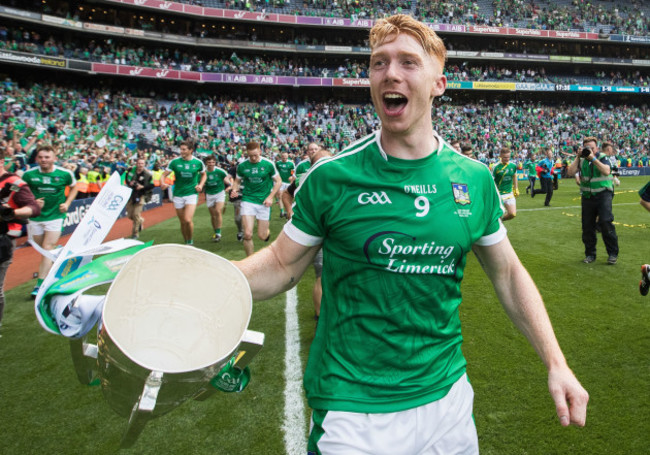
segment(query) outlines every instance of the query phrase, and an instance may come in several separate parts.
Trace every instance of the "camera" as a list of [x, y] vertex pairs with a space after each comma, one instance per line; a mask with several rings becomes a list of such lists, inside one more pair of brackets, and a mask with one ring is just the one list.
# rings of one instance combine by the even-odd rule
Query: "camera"
[[580, 156], [583, 158], [587, 158], [591, 153], [591, 149], [587, 147], [584, 147], [580, 152]]

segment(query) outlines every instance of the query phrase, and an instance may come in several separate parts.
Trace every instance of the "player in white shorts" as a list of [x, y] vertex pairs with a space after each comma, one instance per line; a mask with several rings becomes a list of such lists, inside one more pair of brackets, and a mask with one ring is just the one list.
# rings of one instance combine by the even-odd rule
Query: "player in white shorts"
[[244, 247], [247, 257], [254, 252], [253, 233], [255, 219], [258, 224], [258, 237], [262, 240], [267, 242], [270, 238], [269, 222], [270, 218], [270, 208], [281, 183], [281, 179], [273, 162], [261, 156], [260, 144], [256, 142], [250, 142], [246, 145], [248, 158], [237, 166], [237, 175], [230, 195], [235, 198], [243, 185], [241, 211], [244, 234]]
[[171, 160], [161, 177], [161, 190], [165, 190], [167, 186], [165, 182], [167, 176], [173, 172], [175, 176], [173, 202], [177, 216], [180, 222], [181, 231], [185, 244], [193, 245], [193, 235], [194, 229], [193, 218], [198, 201], [198, 195], [203, 189], [206, 179], [205, 166], [203, 162], [197, 158], [193, 157], [194, 144], [188, 141], [184, 141], [179, 145], [180, 157]]
[[[56, 151], [52, 146], [44, 145], [38, 148], [36, 154], [36, 161], [38, 166], [30, 169], [24, 173], [22, 178], [30, 188], [41, 208], [41, 212], [39, 216], [30, 219], [28, 227], [30, 238], [45, 250], [52, 250], [58, 242], [62, 231], [63, 224], [68, 208], [77, 195], [76, 180], [70, 170], [56, 166]], [[43, 255], [39, 266], [37, 283], [32, 292], [32, 296], [36, 296], [41, 285], [52, 265], [52, 261]], [[65, 193], [66, 187], [70, 187], [70, 191], [66, 197]]]
[[501, 200], [505, 207], [506, 212], [502, 218], [505, 221], [515, 218], [516, 214], [516, 198], [519, 194], [516, 165], [510, 162], [511, 151], [507, 148], [502, 148], [499, 155], [501, 161], [493, 168], [493, 176], [496, 185], [499, 191]]
[[206, 205], [210, 213], [212, 226], [214, 230], [212, 238], [214, 242], [219, 242], [221, 239], [222, 217], [225, 206], [225, 195], [232, 185], [232, 181], [230, 175], [224, 170], [216, 166], [216, 159], [214, 155], [210, 155], [205, 159], [207, 180], [205, 184], [206, 200]]
[[476, 255], [511, 320], [525, 334], [548, 370], [547, 384], [561, 425], [585, 425], [588, 395], [569, 368], [555, 336], [539, 292], [511, 246], [501, 219], [503, 209], [492, 177], [485, 165], [456, 153], [432, 128], [432, 107], [434, 98], [443, 94], [447, 85], [443, 70], [446, 54], [443, 42], [431, 28], [409, 16], [400, 14], [376, 21], [370, 33], [370, 95], [382, 128], [354, 143], [332, 158], [315, 163], [296, 191], [293, 217], [270, 246], [236, 264], [248, 279], [255, 300], [268, 299], [295, 286], [322, 246], [323, 258], [321, 314], [305, 370], [304, 387], [310, 407], [314, 410], [307, 451], [321, 455], [478, 454], [477, 433], [471, 418], [473, 397], [467, 381], [459, 307], [462, 301], [461, 286], [469, 251]]

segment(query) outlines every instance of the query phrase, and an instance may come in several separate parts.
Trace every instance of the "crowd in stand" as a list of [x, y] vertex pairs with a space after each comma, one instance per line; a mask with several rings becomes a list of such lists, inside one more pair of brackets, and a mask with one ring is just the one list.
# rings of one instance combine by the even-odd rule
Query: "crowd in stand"
[[[400, 12], [408, 13], [414, 11], [416, 17], [422, 20], [439, 23], [492, 25], [497, 26], [514, 26], [550, 30], [573, 30], [597, 32], [606, 27], [611, 33], [647, 36], [649, 32], [644, 4], [641, 0], [630, 0], [623, 2], [606, 2], [583, 0], [572, 0], [570, 4], [560, 4], [547, 0], [492, 0], [491, 8], [481, 7], [478, 2], [454, 2], [447, 0], [428, 0], [422, 1], [396, 0], [380, 2], [372, 2], [368, 0], [308, 0], [303, 3], [303, 9], [290, 9], [288, 2], [274, 2], [251, 0], [226, 1], [222, 4], [216, 3], [219, 7], [261, 11], [272, 11], [274, 7], [285, 13], [356, 18], [376, 18]], [[202, 3], [195, 0], [184, 0], [185, 3]]]
[[[178, 48], [149, 48], [142, 46], [135, 48], [109, 39], [86, 42], [82, 45], [71, 41], [62, 42], [50, 37], [45, 39], [38, 33], [0, 27], [0, 49], [26, 52], [106, 63], [158, 68], [206, 72], [305, 77], [368, 78], [367, 58], [350, 58], [334, 63], [312, 61], [318, 59], [282, 57], [252, 56], [234, 52], [210, 52], [210, 59]], [[547, 74], [544, 68], [515, 69], [496, 65], [475, 65], [468, 63], [455, 64], [451, 62], [445, 70], [448, 80], [461, 81], [504, 81], [566, 84], [587, 83], [603, 85], [648, 86], [648, 77], [639, 70], [627, 70], [609, 71], [584, 68], [581, 74]]]
[[[380, 2], [365, 0], [306, 0], [299, 2], [288, 0], [175, 0], [179, 2], [220, 8], [310, 16], [357, 18], [374, 19], [397, 13], [411, 14], [423, 21], [468, 25], [508, 26], [548, 30], [568, 30], [646, 36], [650, 32], [647, 19], [649, 11], [646, 3], [641, 0], [612, 1], [596, 0], [573, 0], [569, 3], [563, 2], [559, 3], [549, 0], [494, 0], [490, 3], [484, 2], [453, 2], [449, 0], [391, 0]], [[69, 3], [52, 1], [43, 5], [39, 1], [33, 3], [48, 14], [57, 14], [76, 20], [88, 20], [89, 14], [86, 10], [71, 10]], [[149, 21], [142, 21], [139, 28], [154, 29], [155, 25]]]
[[[293, 159], [300, 159], [307, 144], [315, 140], [335, 152], [378, 128], [379, 122], [372, 105], [350, 105], [335, 101], [324, 103], [308, 103], [298, 106], [282, 100], [271, 102], [251, 102], [226, 98], [184, 99], [177, 95], [173, 101], [131, 97], [124, 92], [110, 93], [95, 89], [77, 89], [47, 85], [19, 86], [8, 79], [3, 85], [0, 96], [0, 139], [12, 158], [7, 163], [14, 170], [23, 170], [34, 163], [31, 154], [35, 145], [44, 142], [56, 144], [60, 162], [78, 173], [122, 171], [131, 165], [137, 156], [146, 157], [148, 167], [163, 167], [175, 154], [181, 141], [189, 139], [196, 143], [196, 151], [201, 156], [215, 154], [223, 165], [235, 163], [241, 156], [245, 142], [258, 140], [269, 157], [285, 149]], [[478, 156], [491, 159], [502, 146], [510, 147], [522, 159], [529, 153], [551, 145], [559, 152], [572, 153], [583, 137], [594, 136], [614, 143], [623, 166], [647, 165], [650, 155], [650, 108], [624, 105], [579, 106], [575, 105], [545, 105], [529, 102], [518, 104], [459, 104], [443, 103], [434, 107], [434, 127], [446, 139], [471, 143]]]

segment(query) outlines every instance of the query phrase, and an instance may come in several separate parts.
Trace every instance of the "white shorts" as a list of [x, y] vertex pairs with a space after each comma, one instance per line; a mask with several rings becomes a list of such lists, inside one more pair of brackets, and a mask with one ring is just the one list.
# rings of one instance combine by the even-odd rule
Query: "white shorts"
[[514, 195], [514, 193], [509, 193], [505, 194], [500, 194], [501, 200], [504, 205], [516, 205], [516, 199]]
[[221, 203], [225, 202], [225, 190], [215, 194], [206, 194], [206, 206], [209, 208], [213, 207], [216, 203]]
[[334, 411], [313, 411], [308, 446], [308, 454], [337, 455], [359, 455], [364, 454], [383, 455], [406, 454], [431, 455], [450, 454], [461, 455], [479, 455], [477, 432], [472, 415], [474, 393], [465, 373], [452, 387], [447, 395], [441, 399], [412, 409], [392, 413], [370, 414]]
[[61, 233], [63, 228], [63, 223], [64, 219], [60, 218], [55, 220], [43, 221], [37, 221], [29, 220], [28, 228], [30, 235], [43, 235], [45, 231], [50, 232], [57, 232]]
[[269, 221], [270, 219], [271, 211], [270, 207], [267, 207], [262, 204], [257, 204], [249, 202], [243, 201], [241, 203], [240, 215], [245, 216], [255, 216], [256, 219], [260, 221]]
[[288, 183], [282, 182], [279, 190], [280, 192], [284, 192], [290, 185], [290, 183]]
[[173, 204], [176, 209], [181, 209], [188, 205], [196, 205], [198, 201], [198, 195], [191, 195], [187, 196], [173, 196]]

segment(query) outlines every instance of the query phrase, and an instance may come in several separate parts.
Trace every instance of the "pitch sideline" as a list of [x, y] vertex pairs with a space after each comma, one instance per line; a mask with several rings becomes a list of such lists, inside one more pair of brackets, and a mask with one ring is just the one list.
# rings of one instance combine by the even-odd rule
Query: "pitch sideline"
[[305, 410], [303, 404], [302, 371], [300, 356], [300, 339], [297, 309], [298, 300], [296, 286], [286, 293], [286, 299], [285, 314], [286, 318], [285, 329], [285, 379], [284, 402], [284, 416], [283, 429], [286, 452], [289, 455], [302, 455], [306, 453], [307, 447], [305, 436]]

